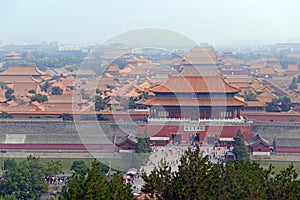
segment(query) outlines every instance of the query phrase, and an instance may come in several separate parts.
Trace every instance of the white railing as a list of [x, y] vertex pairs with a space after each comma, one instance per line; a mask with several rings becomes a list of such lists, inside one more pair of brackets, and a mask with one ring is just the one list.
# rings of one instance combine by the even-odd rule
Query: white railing
[[197, 122], [202, 123], [236, 123], [243, 123], [247, 122], [250, 123], [250, 121], [246, 121], [246, 120], [242, 118], [226, 119], [222, 118], [204, 119], [193, 120], [190, 118], [148, 118], [148, 122], [189, 122], [193, 123]]
[[148, 112], [151, 110], [149, 109], [129, 109], [126, 111], [131, 112]]
[[195, 120], [191, 120], [191, 118], [148, 118], [148, 121], [151, 122], [163, 122], [161, 121], [166, 122], [184, 122], [193, 121], [197, 121]]

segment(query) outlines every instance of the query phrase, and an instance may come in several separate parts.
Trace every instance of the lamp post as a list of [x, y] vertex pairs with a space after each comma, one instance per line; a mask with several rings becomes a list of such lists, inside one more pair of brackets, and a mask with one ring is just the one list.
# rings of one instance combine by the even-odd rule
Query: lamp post
[[4, 163], [4, 154], [7, 152], [6, 149], [1, 149], [2, 157], [3, 162], [2, 165], [2, 175], [4, 171], [4, 166], [5, 168]]

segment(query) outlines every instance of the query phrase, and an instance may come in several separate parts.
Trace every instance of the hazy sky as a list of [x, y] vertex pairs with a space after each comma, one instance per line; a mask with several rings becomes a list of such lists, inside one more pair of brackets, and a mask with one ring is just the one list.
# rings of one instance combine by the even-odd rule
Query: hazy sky
[[192, 39], [197, 42], [206, 42], [217, 45], [222, 44], [244, 43], [255, 42], [282, 42], [291, 41], [300, 42], [300, 29], [299, 25], [300, 15], [300, 0], [207, 0], [203, 1], [199, 0], [125, 0], [33, 0], [0, 0], [0, 41], [5, 44], [14, 42], [37, 43], [41, 41], [58, 41], [62, 43], [87, 44], [100, 43], [118, 34], [140, 28], [158, 28], [167, 29], [178, 32]]

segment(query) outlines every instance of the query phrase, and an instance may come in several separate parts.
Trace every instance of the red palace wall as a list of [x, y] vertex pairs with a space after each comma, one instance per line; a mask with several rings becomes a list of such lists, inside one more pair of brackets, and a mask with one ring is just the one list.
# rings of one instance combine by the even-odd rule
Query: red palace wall
[[270, 149], [265, 147], [266, 148], [253, 147], [252, 150], [254, 152], [270, 152]]
[[261, 115], [250, 114], [252, 115], [246, 115], [249, 120], [253, 120], [269, 122], [271, 121], [280, 122], [288, 122], [292, 120], [294, 120], [298, 122], [300, 122], [300, 115], [287, 115], [283, 114], [281, 115], [277, 114]]
[[300, 153], [300, 147], [298, 148], [277, 148], [276, 147], [275, 152], [280, 153]]
[[81, 144], [0, 144], [0, 149], [12, 149], [35, 150], [107, 150], [111, 151], [115, 150], [115, 146], [112, 144], [113, 145], [95, 144], [89, 144], [85, 145]]
[[232, 138], [236, 136], [238, 129], [240, 129], [244, 137], [244, 140], [249, 140], [252, 136], [252, 127], [248, 125], [244, 126], [205, 126], [205, 131], [194, 132], [190, 131], [184, 131], [184, 126], [182, 125], [140, 125], [137, 130], [141, 133], [143, 133], [147, 126], [148, 130], [148, 135], [151, 137], [155, 136], [156, 137], [170, 137], [170, 141], [171, 139], [172, 134], [181, 134], [182, 136], [182, 142], [189, 142], [189, 133], [200, 133], [200, 140], [205, 142], [207, 134], [208, 135], [216, 135], [219, 137], [227, 137]]

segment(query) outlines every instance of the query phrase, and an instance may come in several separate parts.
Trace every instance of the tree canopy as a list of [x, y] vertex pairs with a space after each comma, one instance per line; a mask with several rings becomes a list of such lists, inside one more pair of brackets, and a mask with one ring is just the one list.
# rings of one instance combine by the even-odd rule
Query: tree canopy
[[41, 91], [46, 92], [47, 92], [47, 89], [50, 88], [51, 84], [49, 81], [45, 81], [41, 86], [40, 84]]
[[95, 95], [95, 110], [97, 111], [104, 110], [105, 109], [107, 105], [103, 99], [102, 98], [102, 97], [97, 95], [96, 97]]
[[54, 87], [52, 87], [52, 91], [51, 94], [54, 95], [62, 95], [63, 91], [60, 87], [56, 86]]
[[4, 111], [3, 111], [0, 116], [0, 118], [14, 118], [14, 116], [13, 115], [8, 113]]
[[63, 113], [59, 115], [59, 118], [62, 118], [64, 122], [65, 121], [73, 121], [74, 119], [73, 115], [68, 113]]
[[284, 112], [286, 112], [290, 110], [292, 106], [291, 99], [289, 97], [285, 96], [281, 96], [279, 99], [275, 98], [274, 98], [270, 104], [269, 103], [266, 109], [267, 112], [279, 112], [280, 110]]
[[233, 145], [234, 149], [233, 147], [233, 152], [235, 155], [237, 159], [249, 159], [249, 153], [244, 141], [243, 136], [240, 130], [241, 129], [238, 129], [237, 134], [237, 135], [234, 139]]
[[272, 102], [267, 105], [266, 110], [268, 112], [279, 112], [279, 104], [278, 106], [279, 102], [275, 97], [273, 100], [272, 98]]
[[19, 199], [38, 199], [47, 189], [47, 184], [45, 181], [45, 169], [43, 165], [38, 158], [30, 156], [27, 159], [17, 164], [13, 164], [8, 167], [7, 168], [4, 174], [4, 179], [2, 183], [0, 183], [0, 196], [7, 196], [5, 197], [15, 196]]
[[284, 96], [280, 98], [281, 106], [281, 111], [282, 111], [286, 112], [290, 110], [292, 105], [291, 103], [291, 99], [289, 97], [285, 96]]
[[249, 92], [245, 92], [244, 97], [246, 102], [247, 101], [259, 101], [257, 99], [257, 95], [252, 93], [250, 90]]
[[271, 164], [268, 169], [263, 169], [257, 162], [252, 162], [248, 159], [239, 159], [225, 164], [219, 163], [213, 163], [209, 161], [208, 156], [203, 157], [198, 145], [195, 150], [188, 149], [181, 158], [179, 167], [177, 172], [172, 172], [171, 167], [167, 165], [165, 161], [161, 161], [160, 167], [155, 167], [149, 175], [143, 174], [142, 177], [145, 182], [142, 192], [147, 193], [152, 197], [156, 196], [159, 199], [232, 199], [300, 199], [300, 181], [292, 164], [286, 169], [282, 170], [279, 174], [275, 175]]
[[5, 93], [5, 98], [9, 101], [14, 100], [17, 98], [13, 95], [14, 91], [14, 90], [10, 88], [7, 88], [6, 92]]
[[[108, 178], [101, 172], [101, 165], [99, 161], [94, 160], [90, 169], [86, 170], [79, 170], [74, 171], [73, 175], [68, 179], [66, 185], [63, 189], [61, 196], [61, 199], [69, 200], [70, 199], [88, 199], [92, 200], [97, 199], [104, 199], [102, 200], [111, 199], [118, 199], [123, 200], [132, 199], [131, 188], [129, 184], [125, 184], [121, 175], [119, 172], [115, 173], [112, 177]], [[79, 166], [82, 169], [83, 163], [76, 163], [76, 167], [73, 169], [78, 169]]]
[[45, 95], [39, 94], [35, 94], [35, 95], [31, 97], [31, 102], [38, 101], [36, 102], [42, 103], [48, 101], [48, 97]]
[[292, 80], [291, 84], [289, 85], [289, 89], [293, 90], [297, 89], [297, 78], [294, 77]]

